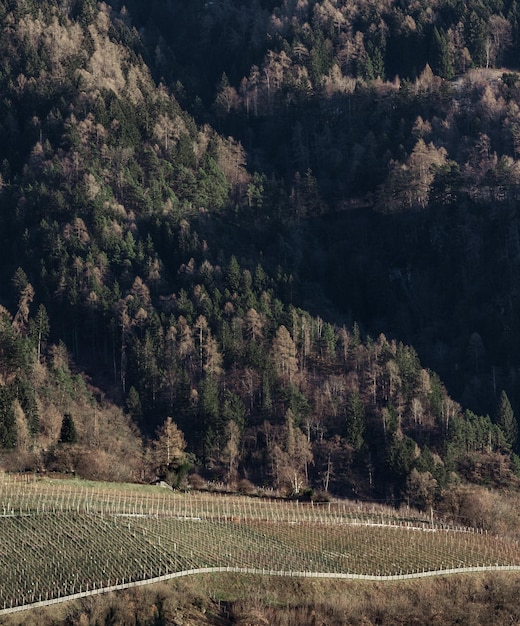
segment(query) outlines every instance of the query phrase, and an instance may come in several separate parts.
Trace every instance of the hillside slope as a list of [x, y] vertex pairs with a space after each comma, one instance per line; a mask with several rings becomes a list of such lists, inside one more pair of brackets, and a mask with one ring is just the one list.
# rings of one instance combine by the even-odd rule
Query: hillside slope
[[[88, 459], [113, 453], [135, 479], [163, 477], [178, 484], [189, 467], [210, 478], [247, 488], [247, 480], [301, 496], [307, 488], [398, 503], [405, 498], [424, 508], [439, 500], [447, 487], [465, 477], [480, 483], [517, 487], [516, 421], [505, 387], [515, 403], [514, 364], [485, 348], [479, 331], [472, 331], [468, 363], [454, 362], [477, 390], [492, 369], [494, 385], [479, 405], [477, 393], [467, 399], [471, 412], [450, 397], [438, 375], [422, 366], [416, 350], [402, 339], [424, 337], [423, 353], [442, 348], [449, 315], [434, 323], [454, 293], [462, 296], [456, 313], [473, 322], [479, 292], [472, 293], [475, 263], [448, 263], [460, 240], [446, 233], [444, 224], [459, 213], [456, 231], [474, 257], [485, 234], [502, 241], [515, 218], [516, 162], [493, 132], [514, 122], [516, 77], [484, 85], [480, 73], [450, 85], [426, 68], [415, 81], [385, 83], [354, 73], [345, 85], [333, 66], [339, 51], [322, 40], [331, 60], [316, 67], [307, 86], [297, 64], [273, 82], [266, 64], [256, 104], [221, 75], [215, 103], [208, 88], [183, 87], [170, 76], [158, 82], [159, 61], [172, 57], [171, 72], [183, 65], [171, 40], [158, 44], [163, 15], [155, 2], [144, 8], [101, 3], [18, 0], [0, 4], [3, 35], [0, 41], [0, 157], [2, 182], [0, 194], [1, 354], [3, 371], [0, 440], [11, 467], [59, 469], [89, 474], [94, 466], [76, 451], [88, 449]], [[263, 32], [268, 15], [278, 16], [295, 45], [286, 58], [308, 58], [295, 44], [306, 32], [304, 11], [287, 3], [255, 3], [248, 14], [240, 2], [203, 6], [182, 4], [185, 20], [223, 8], [258, 21], [255, 32]], [[496, 287], [504, 301], [497, 323], [513, 319], [517, 254], [514, 237], [503, 254], [481, 257], [497, 261], [481, 289]], [[462, 106], [482, 112], [482, 124], [456, 160], [449, 151]], [[275, 63], [273, 47], [286, 45], [270, 31], [271, 39], [256, 43], [229, 77], [236, 81], [248, 63]], [[76, 391], [66, 372], [79, 367], [74, 385], [86, 380], [114, 403], [103, 413], [94, 395]], [[319, 136], [338, 159], [336, 170], [326, 161], [314, 171]], [[352, 186], [342, 173], [355, 152], [364, 166], [351, 171]], [[216, 53], [214, 72], [227, 69], [228, 57]], [[193, 73], [211, 46], [193, 54]], [[46, 393], [68, 399], [49, 408]], [[34, 421], [26, 394], [30, 396], [40, 421]], [[101, 477], [110, 472], [111, 457], [106, 457]], [[449, 293], [443, 293], [447, 275], [454, 279]], [[54, 382], [41, 386], [35, 372]], [[483, 216], [488, 197], [497, 203]], [[301, 156], [285, 151], [286, 139]], [[466, 340], [454, 326], [454, 342]], [[162, 11], [174, 11], [174, 3], [164, 3]], [[271, 152], [274, 136], [281, 154]], [[435, 273], [438, 258], [447, 263]], [[497, 343], [510, 335], [497, 333]], [[169, 447], [175, 434], [175, 455]]]

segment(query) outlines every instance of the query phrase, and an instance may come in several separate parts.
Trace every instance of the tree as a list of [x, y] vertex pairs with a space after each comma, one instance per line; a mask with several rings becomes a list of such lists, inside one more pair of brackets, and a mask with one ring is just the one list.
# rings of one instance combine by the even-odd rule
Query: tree
[[365, 424], [365, 410], [362, 400], [358, 391], [354, 391], [348, 399], [346, 417], [346, 436], [349, 443], [353, 446], [355, 450], [359, 450], [363, 444], [364, 441], [363, 436]]
[[232, 109], [238, 108], [240, 100], [236, 91], [229, 83], [229, 81], [225, 73], [224, 73], [218, 87], [218, 91], [213, 108], [217, 117], [223, 119], [229, 114]]
[[231, 294], [239, 292], [240, 288], [240, 267], [237, 260], [233, 254], [225, 270], [225, 283]]
[[219, 351], [217, 342], [213, 337], [209, 328], [208, 321], [204, 315], [199, 315], [194, 325], [194, 329], [197, 331], [196, 335], [198, 340], [200, 373], [204, 372], [217, 377], [222, 371], [222, 356]]
[[262, 336], [264, 321], [262, 317], [254, 308], [250, 308], [247, 312], [244, 319], [244, 327], [245, 335], [248, 340], [256, 341], [262, 338]]
[[13, 396], [12, 391], [8, 386], [0, 387], [0, 446], [7, 448], [14, 448], [17, 443], [16, 418], [13, 406]]
[[496, 67], [501, 65], [504, 54], [512, 44], [512, 27], [508, 20], [498, 15], [492, 15], [489, 20], [489, 34], [485, 42], [486, 62], [486, 67], [492, 66]]
[[223, 432], [223, 425], [221, 417], [218, 385], [217, 380], [214, 376], [207, 374], [202, 380], [200, 384], [199, 391], [200, 397], [198, 405], [198, 410], [200, 421], [198, 426], [199, 448], [202, 455], [206, 461], [212, 458], [218, 450]]
[[30, 283], [27, 283], [20, 291], [18, 303], [18, 309], [13, 320], [13, 327], [20, 331], [25, 330], [29, 317], [29, 308], [34, 298], [35, 293], [34, 289]]
[[178, 353], [182, 363], [186, 365], [189, 369], [192, 356], [194, 354], [195, 348], [192, 331], [186, 319], [181, 315], [178, 319]]
[[17, 448], [21, 451], [26, 451], [29, 449], [31, 442], [31, 434], [29, 431], [27, 420], [19, 401], [16, 398], [13, 403], [13, 409], [15, 421], [17, 439], [16, 444]]
[[73, 418], [70, 413], [65, 413], [63, 417], [61, 429], [59, 439], [59, 443], [68, 444], [73, 444], [78, 442], [78, 436]]
[[283, 428], [275, 430], [268, 422], [264, 422], [264, 432], [266, 439], [267, 451], [271, 464], [273, 478], [277, 487], [286, 489], [290, 494], [299, 495], [308, 482], [308, 465], [314, 461], [310, 443], [307, 437], [295, 424], [295, 417], [293, 411], [289, 408], [286, 412]]
[[399, 432], [394, 432], [387, 449], [387, 454], [386, 463], [390, 474], [398, 487], [403, 487], [417, 455], [417, 445], [413, 439]]
[[406, 494], [410, 504], [423, 510], [430, 508], [433, 504], [438, 486], [437, 482], [429, 471], [420, 472], [414, 467], [408, 476], [406, 490]]
[[276, 368], [281, 375], [287, 377], [290, 381], [297, 372], [298, 368], [297, 352], [295, 344], [289, 332], [283, 324], [278, 329], [273, 342], [273, 356]]
[[437, 29], [437, 27], [434, 27], [433, 36], [433, 49], [432, 68], [437, 75], [448, 80], [454, 77], [454, 73], [453, 66], [451, 60], [448, 40], [444, 32]]
[[489, 64], [489, 48], [486, 46], [489, 45], [488, 28], [484, 19], [473, 10], [466, 21], [466, 27], [468, 47], [474, 63], [480, 66], [485, 66]]
[[50, 331], [50, 325], [48, 315], [44, 305], [40, 303], [35, 317], [30, 321], [29, 326], [30, 334], [35, 342], [37, 347], [37, 359], [40, 361], [42, 350], [44, 347]]
[[217, 341], [213, 338], [208, 330], [204, 347], [204, 362], [203, 369], [205, 373], [215, 377], [218, 377], [222, 372], [222, 356], [219, 351]]
[[518, 425], [510, 402], [506, 392], [502, 390], [499, 401], [496, 416], [496, 423], [501, 429], [504, 435], [506, 441], [513, 449], [517, 441], [518, 431]]
[[32, 363], [32, 356], [29, 342], [16, 331], [7, 312], [0, 307], [0, 377], [5, 382], [11, 379], [16, 373], [29, 371]]
[[155, 469], [159, 477], [165, 480], [170, 484], [179, 485], [179, 474], [183, 474], [186, 469], [187, 456], [185, 451], [186, 447], [186, 442], [183, 433], [173, 421], [169, 415], [157, 432], [157, 436], [153, 444], [153, 456]]
[[133, 420], [136, 424], [140, 423], [142, 416], [142, 407], [140, 397], [137, 391], [134, 386], [131, 386], [126, 399], [126, 405], [127, 409]]
[[299, 494], [308, 481], [308, 464], [313, 461], [313, 457], [310, 443], [304, 433], [295, 424], [295, 415], [291, 409], [287, 409], [285, 417], [285, 440], [284, 450], [286, 454], [286, 475], [289, 480], [293, 494]]
[[20, 295], [29, 283], [27, 275], [21, 267], [18, 267], [11, 281], [13, 287], [15, 292], [16, 298], [20, 298]]
[[436, 148], [433, 143], [426, 144], [422, 139], [419, 139], [414, 147], [408, 163], [410, 175], [409, 180], [409, 196], [411, 205], [417, 205], [422, 208], [426, 206], [428, 202], [430, 190], [435, 177], [435, 170], [446, 163], [446, 150], [443, 148]]
[[442, 147], [438, 148], [432, 142], [427, 145], [421, 137], [417, 141], [409, 157], [405, 163], [392, 160], [390, 164], [390, 171], [386, 181], [382, 188], [381, 202], [381, 210], [385, 212], [395, 212], [413, 208], [419, 208], [423, 209], [428, 205], [430, 193], [435, 179], [436, 173], [446, 162], [447, 151]]
[[226, 442], [222, 456], [222, 460], [227, 466], [226, 476], [229, 483], [235, 483], [237, 476], [237, 466], [240, 453], [240, 444], [241, 430], [237, 423], [233, 420], [230, 420], [226, 425], [225, 432]]
[[199, 362], [200, 372], [204, 371], [203, 370], [204, 357], [204, 343], [205, 333], [208, 332], [208, 324], [207, 320], [204, 315], [199, 315], [196, 321], [195, 320], [194, 328], [197, 332], [198, 343], [199, 353]]
[[40, 429], [40, 420], [38, 406], [35, 389], [31, 382], [27, 378], [21, 377], [17, 377], [14, 385], [16, 397], [24, 414], [30, 436], [37, 436]]

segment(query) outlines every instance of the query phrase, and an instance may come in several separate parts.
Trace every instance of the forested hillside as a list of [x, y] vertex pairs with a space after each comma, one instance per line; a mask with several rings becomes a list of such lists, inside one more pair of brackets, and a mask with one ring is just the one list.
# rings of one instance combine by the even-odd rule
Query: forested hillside
[[105, 478], [166, 479], [178, 485], [188, 472], [244, 489], [251, 483], [298, 495], [314, 491], [429, 506], [460, 481], [516, 487], [518, 473], [516, 408], [519, 404], [519, 289], [520, 75], [516, 74], [520, 17], [516, 2], [288, 1], [168, 1], [96, 3], [90, 0], [0, 1], [0, 239], [0, 437], [3, 464], [10, 469], [57, 470]]

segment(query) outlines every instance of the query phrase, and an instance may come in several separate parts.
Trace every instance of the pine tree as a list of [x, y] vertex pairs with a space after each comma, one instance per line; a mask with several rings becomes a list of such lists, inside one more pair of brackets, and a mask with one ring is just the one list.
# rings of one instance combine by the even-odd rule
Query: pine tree
[[239, 292], [240, 288], [240, 267], [237, 260], [235, 256], [233, 255], [230, 260], [228, 265], [225, 271], [225, 283], [231, 294]]
[[444, 31], [439, 31], [435, 26], [433, 33], [432, 68], [437, 75], [443, 78], [448, 79], [453, 78], [454, 74], [453, 66], [451, 61], [448, 41]]
[[14, 448], [17, 443], [16, 423], [14, 410], [13, 409], [13, 397], [11, 389], [5, 386], [0, 387], [0, 446], [6, 448]]
[[40, 362], [42, 350], [44, 347], [50, 331], [50, 324], [48, 315], [44, 305], [40, 304], [34, 319], [30, 320], [29, 324], [30, 336], [36, 344], [37, 350], [37, 358]]
[[73, 444], [78, 442], [78, 436], [73, 418], [70, 413], [65, 413], [63, 417], [59, 440], [60, 443], [68, 443]]
[[135, 423], [139, 424], [142, 417], [142, 407], [140, 397], [138, 391], [132, 385], [126, 399], [126, 407], [132, 418]]
[[346, 426], [346, 436], [348, 441], [356, 450], [360, 449], [364, 441], [363, 436], [365, 424], [365, 409], [361, 398], [359, 392], [355, 391], [350, 396], [347, 403]]
[[503, 432], [506, 442], [513, 447], [515, 446], [518, 434], [518, 425], [511, 404], [505, 391], [503, 390], [500, 396], [496, 417], [496, 422]]

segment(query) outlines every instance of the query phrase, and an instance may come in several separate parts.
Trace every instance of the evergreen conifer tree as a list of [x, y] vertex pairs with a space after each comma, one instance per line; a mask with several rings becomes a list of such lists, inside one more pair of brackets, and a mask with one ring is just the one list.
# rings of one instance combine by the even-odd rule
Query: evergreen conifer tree
[[364, 441], [363, 436], [365, 424], [365, 409], [359, 392], [354, 391], [349, 398], [347, 405], [346, 426], [346, 430], [347, 440], [353, 445], [356, 450], [360, 449]]
[[63, 417], [59, 440], [60, 443], [68, 443], [72, 444], [78, 442], [78, 437], [74, 421], [72, 415], [69, 413], [65, 413]]
[[503, 432], [506, 442], [513, 447], [515, 446], [518, 434], [518, 426], [510, 401], [505, 391], [503, 390], [500, 396], [496, 417], [496, 422]]

